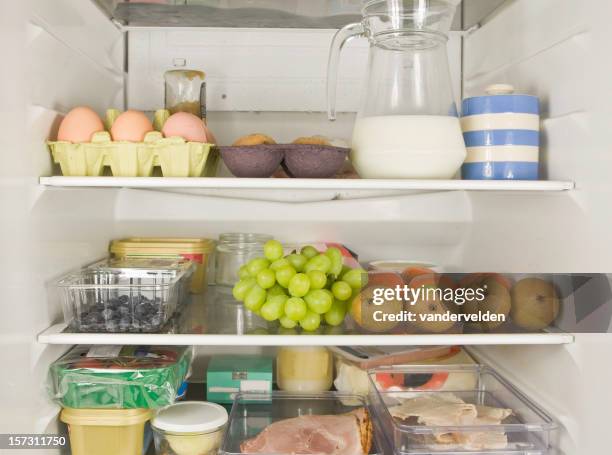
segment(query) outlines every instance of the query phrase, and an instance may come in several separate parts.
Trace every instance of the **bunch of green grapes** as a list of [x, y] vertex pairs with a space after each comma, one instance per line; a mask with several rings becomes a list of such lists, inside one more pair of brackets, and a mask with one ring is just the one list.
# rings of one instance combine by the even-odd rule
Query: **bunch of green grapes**
[[360, 290], [363, 270], [344, 267], [341, 251], [336, 248], [329, 248], [323, 254], [312, 246], [307, 246], [296, 252], [285, 256], [282, 244], [275, 240], [270, 240], [264, 246], [264, 257], [253, 259], [241, 267], [239, 273], [240, 281], [233, 287], [233, 296], [239, 301], [243, 302], [246, 308], [268, 321], [278, 320], [283, 327], [289, 329], [299, 326], [306, 331], [316, 331], [323, 321], [331, 326], [337, 326], [343, 323], [351, 296]]

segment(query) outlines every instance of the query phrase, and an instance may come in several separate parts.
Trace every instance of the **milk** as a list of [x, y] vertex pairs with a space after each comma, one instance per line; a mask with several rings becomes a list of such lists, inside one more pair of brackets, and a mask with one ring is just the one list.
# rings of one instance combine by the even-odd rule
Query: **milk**
[[461, 166], [466, 156], [466, 151], [459, 119], [450, 116], [406, 115], [397, 116], [379, 116], [358, 118], [354, 128], [352, 144], [351, 160], [357, 172], [362, 178], [435, 179], [451, 179]]

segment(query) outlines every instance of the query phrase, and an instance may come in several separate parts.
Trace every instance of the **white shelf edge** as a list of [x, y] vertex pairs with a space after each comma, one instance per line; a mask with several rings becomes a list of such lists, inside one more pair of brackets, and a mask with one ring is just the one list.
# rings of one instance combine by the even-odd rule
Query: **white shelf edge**
[[391, 180], [369, 179], [287, 179], [225, 178], [182, 178], [160, 177], [75, 177], [53, 176], [40, 178], [40, 184], [44, 186], [57, 187], [98, 187], [133, 188], [192, 188], [215, 189], [259, 189], [292, 190], [352, 190], [433, 191], [565, 191], [575, 188], [574, 183], [569, 181], [495, 181], [473, 180]]
[[433, 345], [553, 345], [574, 343], [574, 335], [565, 333], [515, 334], [442, 334], [420, 335], [278, 335], [176, 334], [119, 334], [97, 333], [64, 333], [66, 325], [62, 323], [50, 327], [38, 336], [38, 343], [68, 345], [81, 344], [104, 345], [179, 345], [214, 346], [383, 346], [416, 345], [424, 346]]

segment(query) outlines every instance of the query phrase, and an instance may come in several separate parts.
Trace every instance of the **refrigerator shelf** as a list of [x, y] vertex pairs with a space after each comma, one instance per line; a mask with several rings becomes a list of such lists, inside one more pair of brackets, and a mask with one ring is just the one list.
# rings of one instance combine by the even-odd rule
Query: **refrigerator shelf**
[[164, 333], [82, 333], [71, 331], [65, 323], [53, 325], [38, 336], [38, 341], [43, 344], [140, 345], [188, 345], [211, 346], [371, 346], [419, 345], [547, 345], [572, 343], [574, 339], [573, 335], [560, 332], [520, 333], [458, 334], [416, 334], [396, 335], [360, 334], [345, 328], [327, 328], [313, 334], [286, 334], [276, 325], [269, 323], [247, 311], [242, 305], [234, 301], [228, 288], [224, 288], [212, 286], [204, 295], [192, 295], [192, 302], [187, 305], [179, 317], [171, 320]]
[[[356, 199], [370, 197], [445, 191], [490, 191], [513, 192], [558, 192], [572, 190], [576, 186], [570, 181], [499, 181], [469, 180], [393, 180], [371, 179], [313, 179], [237, 178], [212, 177], [196, 178], [148, 177], [75, 177], [53, 176], [40, 178], [40, 185], [51, 187], [96, 187], [119, 188], [145, 188], [170, 191], [179, 189], [203, 195], [246, 198], [244, 190], [249, 190], [248, 199], [299, 201], [316, 201], [346, 199]], [[284, 190], [280, 196], [278, 190]]]

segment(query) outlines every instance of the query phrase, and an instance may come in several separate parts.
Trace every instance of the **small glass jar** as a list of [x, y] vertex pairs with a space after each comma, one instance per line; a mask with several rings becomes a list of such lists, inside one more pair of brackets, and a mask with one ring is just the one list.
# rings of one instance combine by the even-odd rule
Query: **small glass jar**
[[165, 108], [172, 114], [179, 112], [187, 112], [204, 119], [206, 118], [206, 96], [205, 73], [201, 71], [191, 70], [171, 70], [164, 73], [165, 87]]
[[331, 389], [333, 378], [333, 359], [330, 351], [323, 347], [309, 347], [282, 347], [278, 350], [276, 366], [277, 366], [277, 384], [279, 388], [284, 391], [296, 393], [318, 393], [328, 391]]
[[215, 262], [215, 281], [217, 285], [228, 286], [232, 286], [239, 280], [238, 273], [241, 266], [247, 263], [254, 258], [263, 256], [263, 248], [265, 243], [274, 237], [263, 234], [227, 233], [220, 235], [216, 249]]
[[217, 455], [228, 420], [228, 412], [221, 406], [214, 403], [205, 402], [185, 401], [167, 407], [161, 410], [153, 420], [151, 424], [154, 432], [156, 455]]

